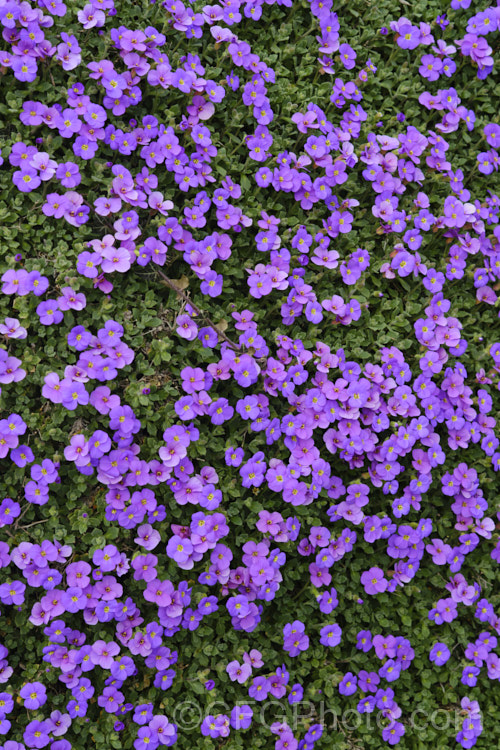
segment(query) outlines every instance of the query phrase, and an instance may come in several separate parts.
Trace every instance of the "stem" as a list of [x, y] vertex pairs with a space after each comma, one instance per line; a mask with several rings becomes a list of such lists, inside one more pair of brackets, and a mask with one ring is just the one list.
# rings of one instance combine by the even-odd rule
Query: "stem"
[[37, 521], [36, 521], [20, 528], [19, 530], [25, 530], [36, 525], [45, 523], [50, 519], [45, 519]]
[[304, 33], [299, 37], [298, 38], [295, 43], [296, 44], [305, 37], [313, 32], [318, 28], [316, 23], [315, 23]]
[[27, 512], [29, 510], [30, 506], [28, 503], [25, 508], [17, 519], [13, 527], [15, 531], [16, 530], [17, 530], [19, 522], [20, 522], [23, 517]]
[[240, 351], [240, 347], [227, 337], [224, 332], [220, 331], [213, 322], [207, 313], [203, 312], [191, 299], [188, 295], [187, 295], [170, 279], [159, 269], [156, 269], [163, 280], [164, 284], [175, 292], [185, 303], [190, 305], [196, 313], [198, 315], [216, 332], [218, 336], [228, 344], [234, 351]]
[[[192, 301], [190, 297], [183, 292], [177, 285], [158, 268], [156, 270], [163, 280], [163, 282], [166, 286], [174, 291], [185, 303], [190, 305], [196, 313], [198, 315], [216, 332], [220, 339], [224, 341], [235, 351], [239, 351], [242, 349], [238, 345], [226, 336], [223, 332], [219, 330], [208, 315], [208, 314], [204, 312]], [[106, 222], [106, 226], [110, 226], [108, 222]]]

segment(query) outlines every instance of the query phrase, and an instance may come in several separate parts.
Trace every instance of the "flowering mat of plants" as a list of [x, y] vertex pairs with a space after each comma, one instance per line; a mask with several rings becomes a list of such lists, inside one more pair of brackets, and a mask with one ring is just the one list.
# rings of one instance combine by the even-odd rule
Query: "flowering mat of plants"
[[468, 0], [224, 0], [219, 4], [117, 0], [0, 0], [0, 386], [0, 749], [186, 749], [358, 750], [396, 745], [409, 750], [500, 747], [500, 480], [500, 450], [496, 416], [500, 407], [500, 156], [500, 4]]

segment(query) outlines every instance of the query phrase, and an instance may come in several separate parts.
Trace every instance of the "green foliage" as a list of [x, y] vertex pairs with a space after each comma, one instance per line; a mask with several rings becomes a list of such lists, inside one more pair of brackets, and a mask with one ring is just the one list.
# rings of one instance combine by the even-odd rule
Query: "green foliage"
[[[292, 544], [284, 545], [287, 555], [283, 581], [275, 600], [266, 604], [259, 629], [251, 635], [234, 632], [224, 606], [192, 633], [183, 630], [173, 639], [180, 656], [174, 685], [162, 695], [153, 685], [152, 670], [143, 670], [126, 685], [126, 700], [135, 703], [152, 702], [175, 722], [182, 704], [189, 702], [200, 719], [217, 699], [231, 708], [237, 700], [244, 704], [248, 691], [229, 680], [224, 666], [253, 647], [261, 650], [267, 673], [286, 663], [292, 681], [301, 683], [312, 711], [302, 718], [284, 701], [274, 708], [277, 716], [297, 725], [297, 735], [319, 719], [324, 708], [340, 715], [360, 699], [339, 697], [337, 686], [346, 670], [378, 669], [378, 659], [355, 650], [356, 634], [361, 629], [406, 636], [415, 650], [415, 661], [393, 686], [408, 730], [400, 745], [404, 750], [444, 750], [454, 745], [456, 711], [463, 694], [480, 700], [485, 729], [477, 750], [500, 747], [500, 688], [482, 672], [476, 688], [466, 689], [460, 682], [464, 647], [479, 635], [480, 627], [467, 609], [452, 625], [435, 626], [426, 616], [442, 593], [444, 577], [427, 559], [412, 583], [390, 595], [361, 599], [360, 573], [370, 566], [388, 567], [384, 546], [366, 544], [359, 533], [355, 552], [334, 565], [332, 582], [339, 594], [340, 606], [330, 618], [319, 613], [305, 563]], [[106, 221], [95, 216], [79, 230], [41, 214], [41, 191], [22, 196], [12, 184], [8, 157], [13, 141], [44, 137], [43, 146], [57, 160], [68, 151], [63, 139], [25, 128], [18, 119], [22, 104], [28, 98], [64, 104], [66, 86], [79, 80], [79, 68], [68, 75], [52, 64], [41, 81], [16, 85], [0, 71], [0, 145], [5, 163], [0, 169], [0, 272], [15, 266], [14, 255], [23, 254], [22, 267], [48, 275], [52, 297], [66, 284], [86, 294], [85, 326], [94, 332], [110, 318], [124, 323], [124, 340], [137, 355], [112, 387], [141, 419], [141, 459], [155, 459], [164, 429], [176, 421], [174, 401], [182, 395], [179, 374], [184, 365], [206, 365], [214, 355], [176, 336], [174, 321], [184, 304], [149, 267], [114, 275], [115, 290], [107, 297], [75, 272], [76, 260], [88, 241], [106, 232]], [[39, 507], [24, 503], [22, 516], [0, 536], [12, 546], [54, 538], [72, 546], [77, 559], [89, 559], [95, 549], [120, 539], [120, 548], [132, 556], [135, 535], [104, 519], [104, 488], [95, 479], [80, 475], [62, 457], [69, 434], [104, 428], [96, 412], [80, 407], [76, 415], [40, 397], [45, 374], [77, 362], [75, 352], [67, 347], [67, 333], [83, 319], [69, 311], [60, 326], [40, 327], [35, 311], [38, 299], [0, 297], [0, 318], [14, 314], [28, 330], [27, 343], [8, 342], [9, 353], [20, 357], [28, 374], [21, 387], [2, 387], [1, 412], [22, 414], [36, 458], [61, 459], [61, 484], [51, 487], [49, 504]], [[232, 257], [224, 267], [224, 294], [209, 302], [212, 321], [230, 320], [233, 309], [253, 308], [260, 332], [271, 340], [274, 333], [286, 333], [312, 345], [317, 338], [359, 362], [374, 361], [381, 346], [398, 345], [415, 371], [421, 350], [413, 335], [413, 324], [425, 307], [421, 286], [411, 278], [387, 281], [379, 272], [394, 248], [391, 239], [376, 233], [374, 216], [358, 211], [352, 232], [334, 243], [342, 259], [358, 246], [369, 249], [373, 266], [349, 292], [365, 309], [358, 323], [317, 327], [302, 320], [286, 329], [279, 313], [287, 294], [275, 292], [255, 305], [248, 293], [244, 268], [255, 266], [256, 253], [245, 232], [234, 236]], [[379, 69], [363, 89], [363, 106], [369, 115], [356, 149], [382, 119], [384, 134], [399, 133], [396, 115], [400, 111], [423, 132], [437, 123], [437, 113], [422, 109], [417, 98], [426, 88], [418, 74], [419, 56], [396, 47], [392, 36], [379, 36], [378, 29], [403, 13], [429, 21], [444, 10], [436, 0], [407, 3], [393, 0], [352, 0], [335, 6], [341, 21], [341, 38], [355, 48], [362, 63], [369, 56]], [[242, 38], [276, 71], [277, 83], [272, 89], [274, 153], [287, 149], [299, 153], [305, 141], [289, 118], [313, 100], [336, 122], [341, 116], [329, 101], [332, 78], [318, 73], [316, 26], [306, 2], [296, 2], [292, 8], [264, 5], [262, 24], [245, 24]], [[290, 196], [255, 188], [255, 167], [242, 140], [256, 125], [240, 96], [229, 91], [210, 122], [218, 152], [216, 171], [241, 183], [243, 211], [255, 221], [262, 209], [281, 218], [280, 232], [285, 245], [298, 225], [306, 221], [309, 232], [320, 231], [326, 208], [317, 205], [306, 215]], [[234, 550], [253, 537], [259, 509], [283, 510], [279, 495], [243, 489], [234, 470], [224, 465], [223, 454], [230, 443], [269, 453], [262, 433], [253, 435], [237, 417], [218, 429], [207, 424], [189, 453], [194, 463], [216, 467], [230, 529], [226, 543]], [[22, 608], [8, 607], [2, 612], [1, 635], [14, 671], [9, 686], [16, 695], [24, 682], [40, 679], [47, 685], [51, 710], [64, 710], [70, 694], [41, 658], [47, 641], [27, 619], [38, 592], [30, 588]], [[480, 149], [482, 125], [497, 118], [498, 73], [479, 83], [469, 62], [463, 61], [450, 83], [477, 114], [477, 129], [450, 134], [454, 168], [469, 169]], [[465, 283], [447, 285], [452, 314], [461, 321], [469, 347], [462, 359], [470, 375], [489, 364], [488, 347], [499, 338], [498, 306], [471, 305], [475, 289], [471, 270]], [[88, 719], [76, 719], [67, 736], [75, 750], [131, 749], [135, 732], [113, 731], [113, 720], [92, 699]], [[206, 30], [202, 40], [185, 41], [166, 26], [168, 53], [176, 65], [186, 50], [199, 54], [207, 69], [204, 77], [223, 80], [232, 67], [227, 52], [215, 45]], [[262, 722], [222, 743], [201, 737], [198, 725], [179, 732], [178, 748], [271, 748], [271, 707]], [[364, 720], [352, 730], [341, 723], [319, 746], [344, 750], [385, 748], [380, 729]], [[481, 546], [467, 558], [464, 575], [479, 582], [494, 607], [500, 605], [497, 565]], [[153, 112], [172, 126], [180, 121], [185, 103], [181, 92], [151, 89], [139, 108], [140, 115]], [[129, 28], [163, 25], [164, 16], [159, 5], [118, 1], [118, 21]], [[84, 49], [84, 64], [111, 54], [107, 22], [105, 37], [83, 32], [76, 19], [77, 4], [69, 3], [68, 33], [76, 33]], [[475, 444], [461, 458], [476, 468], [492, 513], [498, 509], [498, 482], [487, 459]], [[312, 646], [303, 656], [292, 660], [282, 651], [282, 628], [294, 618], [304, 621]], [[446, 498], [435, 490], [427, 495], [421, 515], [437, 520], [436, 536], [452, 533], [453, 518]], [[167, 520], [157, 525], [164, 541], [170, 534], [170, 523], [189, 523], [189, 506], [179, 508], [168, 488], [160, 484], [156, 496], [167, 508]], [[108, 178], [99, 160], [84, 169], [81, 189], [89, 203], [107, 190]], [[0, 480], [0, 496], [22, 500], [25, 471], [4, 460]], [[337, 273], [319, 270], [310, 273], [318, 298], [347, 292]], [[320, 497], [313, 505], [294, 509], [303, 525], [327, 524], [328, 497]], [[423, 260], [441, 270], [446, 265], [447, 245], [431, 236], [421, 250]], [[343, 629], [342, 645], [330, 651], [319, 645], [319, 630], [334, 618]], [[448, 664], [431, 670], [428, 655], [432, 643], [440, 639], [455, 648]], [[359, 171], [351, 173], [345, 193], [370, 206], [370, 188]], [[466, 182], [476, 197], [500, 186], [496, 174], [487, 179], [471, 171]], [[161, 545], [158, 577], [179, 581], [179, 571]], [[425, 187], [438, 207], [449, 190], [437, 173]], [[333, 455], [331, 471], [348, 481], [364, 481]], [[204, 310], [208, 304], [191, 272], [186, 293]], [[372, 490], [370, 512], [387, 512], [388, 501], [381, 491]], [[168, 272], [171, 279], [181, 279], [187, 265], [174, 253]], [[454, 14], [445, 36], [451, 40], [464, 33], [460, 14]], [[126, 593], [141, 603], [143, 587], [128, 576]], [[234, 401], [244, 392], [223, 383], [217, 394]], [[195, 605], [203, 594], [193, 575], [187, 573]], [[26, 710], [17, 704], [14, 719], [23, 727], [28, 720]], [[111, 637], [103, 624], [92, 629], [92, 639]], [[165, 198], [179, 199], [173, 181], [163, 189]], [[72, 627], [84, 630], [78, 614], [65, 618]], [[203, 682], [214, 678], [217, 688], [207, 693]], [[91, 81], [87, 93], [96, 101], [98, 88]], [[452, 450], [442, 471], [455, 465]], [[418, 710], [415, 728], [408, 719]], [[434, 725], [418, 717], [437, 717]]]

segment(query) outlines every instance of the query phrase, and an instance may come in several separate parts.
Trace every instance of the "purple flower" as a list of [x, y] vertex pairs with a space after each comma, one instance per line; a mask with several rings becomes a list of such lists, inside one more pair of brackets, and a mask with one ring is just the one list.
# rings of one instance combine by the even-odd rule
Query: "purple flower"
[[20, 170], [15, 172], [14, 173], [12, 179], [13, 182], [21, 192], [30, 192], [38, 187], [41, 183], [41, 179], [35, 169], [27, 165]]
[[28, 682], [21, 688], [20, 693], [21, 698], [23, 699], [25, 708], [35, 710], [44, 705], [47, 700], [46, 689], [44, 685], [39, 682], [32, 683]]
[[226, 670], [232, 682], [236, 681], [240, 684], [244, 684], [249, 677], [251, 676], [252, 670], [250, 665], [246, 663], [240, 665], [238, 661], [234, 660], [227, 665]]
[[89, 401], [89, 395], [84, 386], [83, 383], [76, 381], [70, 381], [66, 378], [61, 382], [60, 393], [61, 402], [66, 409], [71, 410], [75, 410], [79, 404], [86, 405]]
[[42, 181], [50, 180], [56, 173], [57, 164], [55, 161], [51, 160], [48, 154], [44, 152], [36, 152], [29, 162], [29, 166], [36, 170], [39, 176]]
[[92, 646], [90, 654], [90, 658], [93, 664], [97, 665], [104, 669], [109, 669], [113, 663], [114, 657], [120, 652], [120, 647], [112, 641], [108, 643], [102, 640], [97, 640]]
[[136, 750], [146, 750], [158, 747], [159, 742], [154, 736], [153, 730], [148, 726], [141, 726], [138, 731], [136, 740], [134, 742], [134, 746]]
[[153, 738], [162, 745], [170, 746], [175, 744], [177, 738], [176, 733], [177, 729], [176, 725], [170, 723], [166, 716], [156, 715], [150, 721], [148, 725], [153, 734]]
[[222, 290], [223, 276], [211, 270], [207, 272], [204, 276], [203, 280], [200, 287], [203, 294], [207, 294], [211, 297], [219, 296]]
[[57, 302], [60, 310], [64, 311], [72, 309], [78, 311], [82, 310], [86, 304], [86, 299], [84, 294], [75, 292], [71, 287], [63, 287], [61, 290], [62, 296], [58, 298]]
[[287, 651], [292, 658], [299, 655], [301, 651], [307, 650], [309, 646], [309, 638], [305, 633], [305, 626], [299, 621], [295, 621], [292, 623], [288, 623], [283, 630], [284, 644], [283, 648]]
[[98, 142], [89, 140], [86, 136], [77, 136], [73, 144], [73, 151], [75, 155], [85, 160], [89, 160], [94, 157], [98, 149]]
[[233, 407], [228, 403], [227, 399], [222, 397], [209, 404], [208, 410], [208, 414], [210, 417], [213, 424], [219, 425], [230, 419], [234, 413]]
[[196, 324], [188, 314], [182, 314], [177, 317], [176, 321], [177, 325], [176, 331], [178, 335], [190, 341], [194, 340], [197, 337], [198, 329]]
[[232, 710], [230, 716], [230, 724], [236, 730], [249, 728], [252, 722], [253, 712], [252, 708], [248, 705], [236, 705]]
[[166, 551], [168, 556], [180, 564], [185, 564], [189, 559], [193, 551], [193, 545], [189, 539], [184, 539], [177, 535], [173, 535], [170, 539], [167, 545]]
[[231, 616], [243, 618], [248, 614], [250, 610], [248, 601], [245, 595], [239, 595], [228, 600], [227, 604], [227, 608]]
[[339, 685], [339, 692], [343, 695], [349, 696], [355, 693], [357, 689], [357, 679], [352, 672], [347, 672], [344, 676], [342, 680]]
[[16, 79], [22, 82], [30, 82], [34, 81], [37, 75], [37, 64], [35, 59], [26, 55], [21, 56], [16, 56], [12, 59], [11, 66]]
[[49, 744], [49, 734], [51, 730], [51, 722], [48, 720], [41, 721], [33, 720], [28, 723], [23, 734], [23, 739], [26, 745], [31, 748], [43, 748]]
[[363, 630], [358, 633], [356, 647], [366, 653], [371, 649], [372, 645], [372, 636], [370, 631], [367, 630]]
[[[119, 559], [119, 553], [117, 549], [114, 545], [107, 545], [102, 549], [96, 550], [93, 555], [92, 561], [95, 566], [99, 566], [103, 572], [109, 572], [115, 569]], [[100, 430], [93, 434], [95, 435], [94, 444], [101, 442], [102, 444], [102, 439], [101, 435], [105, 437], [109, 442], [109, 447], [111, 447], [111, 443], [106, 433], [102, 433]], [[100, 451], [100, 456], [104, 453]], [[92, 457], [92, 449], [90, 454]]]
[[480, 673], [480, 668], [473, 666], [464, 667], [461, 678], [461, 683], [469, 687], [474, 687], [477, 682], [477, 678]]
[[103, 693], [98, 698], [98, 705], [104, 708], [107, 713], [116, 713], [120, 706], [124, 701], [124, 695], [114, 687], [110, 686], [104, 688]]
[[[13, 524], [15, 518], [19, 517], [21, 510], [20, 504], [16, 501], [9, 498], [4, 498], [0, 504], [0, 526]], [[12, 457], [12, 451], [11, 454]]]
[[376, 595], [374, 594], [382, 593], [387, 589], [388, 583], [384, 576], [383, 571], [377, 567], [373, 567], [361, 574], [361, 582], [363, 585], [367, 594]]
[[265, 676], [260, 676], [254, 678], [248, 692], [250, 697], [258, 701], [262, 701], [266, 699], [269, 692], [269, 681]]
[[405, 733], [405, 729], [404, 725], [400, 722], [392, 721], [390, 725], [382, 730], [382, 737], [384, 741], [388, 742], [389, 745], [394, 745], [398, 743], [401, 738]]
[[323, 627], [320, 632], [320, 642], [321, 644], [329, 647], [333, 647], [339, 644], [341, 640], [342, 631], [339, 625], [335, 624], [329, 625]]

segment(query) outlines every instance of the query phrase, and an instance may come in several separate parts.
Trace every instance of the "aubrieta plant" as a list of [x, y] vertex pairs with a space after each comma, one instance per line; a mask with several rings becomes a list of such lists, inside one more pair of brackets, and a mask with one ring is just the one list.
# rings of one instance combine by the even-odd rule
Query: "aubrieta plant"
[[0, 750], [76, 750], [245, 747], [293, 750], [401, 747], [410, 749], [500, 747], [499, 441], [496, 416], [500, 405], [500, 157], [499, 80], [500, 6], [466, 0], [405, 3], [406, 17], [394, 0], [340, 4], [327, 0], [224, 0], [220, 4], [112, 1], [0, 0], [0, 280]]

